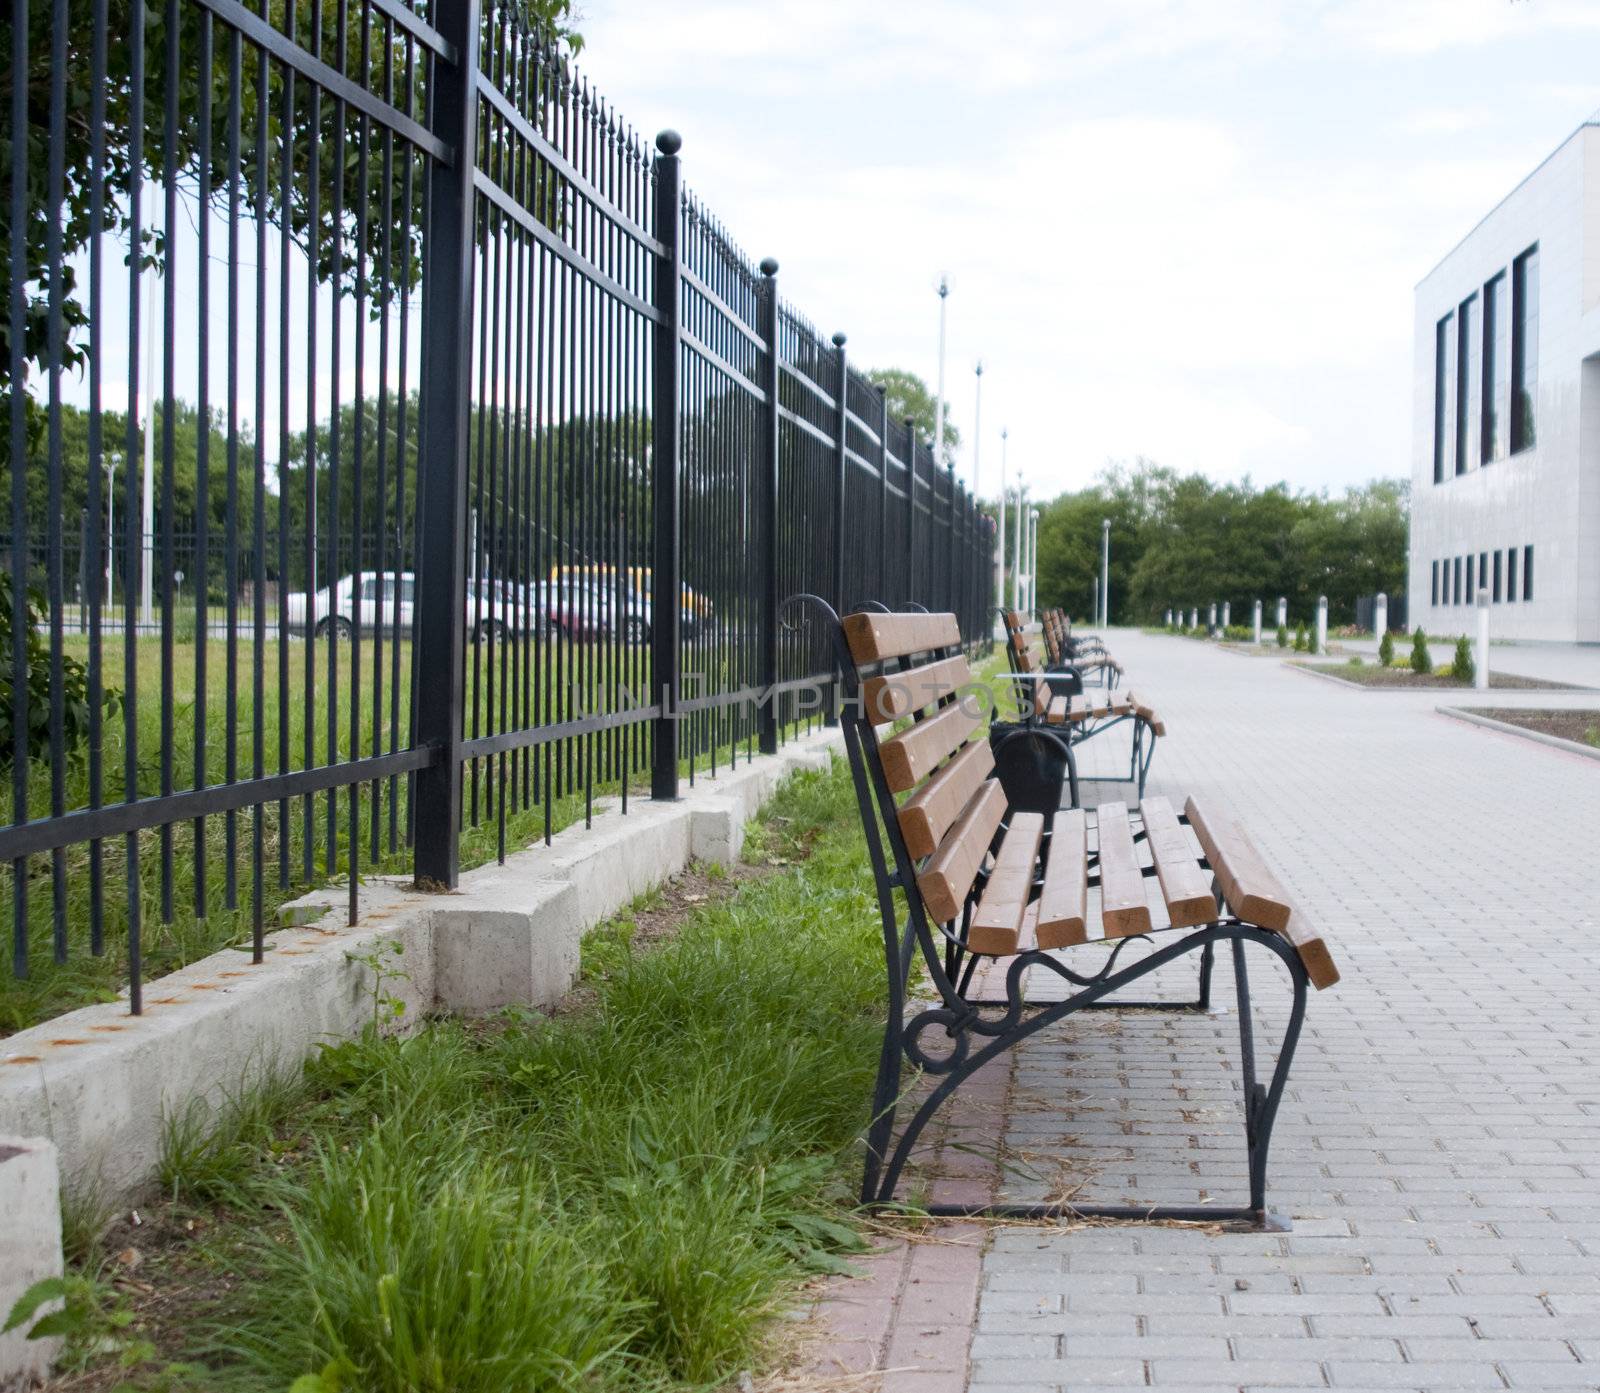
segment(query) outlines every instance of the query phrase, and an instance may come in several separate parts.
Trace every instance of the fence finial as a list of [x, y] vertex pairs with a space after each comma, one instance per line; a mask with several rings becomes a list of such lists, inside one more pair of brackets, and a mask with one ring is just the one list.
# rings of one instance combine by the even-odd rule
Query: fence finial
[[775, 258], [770, 257], [763, 258], [759, 264], [759, 269], [764, 276], [770, 277], [775, 276], [779, 269], [779, 263]]
[[656, 138], [657, 149], [663, 154], [669, 156], [677, 154], [681, 148], [682, 138], [678, 132], [669, 128], [659, 132]]
[[835, 347], [843, 348], [847, 341], [847, 336], [841, 332], [837, 332], [832, 335], [831, 340]]

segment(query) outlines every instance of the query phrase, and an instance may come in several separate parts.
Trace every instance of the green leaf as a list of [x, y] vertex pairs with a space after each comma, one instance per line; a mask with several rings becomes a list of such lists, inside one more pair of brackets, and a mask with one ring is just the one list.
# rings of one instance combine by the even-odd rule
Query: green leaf
[[[68, 1291], [67, 1280], [61, 1277], [49, 1277], [35, 1282], [22, 1293], [13, 1305], [4, 1326], [0, 1328], [0, 1333], [5, 1333], [17, 1328], [29, 1319], [40, 1307], [50, 1301], [65, 1298]], [[30, 1338], [41, 1338], [36, 1332], [30, 1332]]]

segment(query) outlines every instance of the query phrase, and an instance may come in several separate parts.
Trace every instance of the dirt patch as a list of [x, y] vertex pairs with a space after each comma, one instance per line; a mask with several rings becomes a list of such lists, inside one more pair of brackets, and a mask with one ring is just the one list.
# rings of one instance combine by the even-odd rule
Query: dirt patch
[[[1289, 666], [1357, 686], [1390, 690], [1473, 690], [1472, 684], [1446, 674], [1421, 675], [1404, 666], [1386, 668], [1364, 664], [1358, 667], [1313, 662], [1291, 662]], [[1573, 684], [1491, 671], [1489, 684], [1491, 689], [1512, 690], [1589, 690]]]
[[1567, 710], [1545, 709], [1472, 708], [1472, 713], [1526, 729], [1592, 747], [1600, 747], [1600, 709]]

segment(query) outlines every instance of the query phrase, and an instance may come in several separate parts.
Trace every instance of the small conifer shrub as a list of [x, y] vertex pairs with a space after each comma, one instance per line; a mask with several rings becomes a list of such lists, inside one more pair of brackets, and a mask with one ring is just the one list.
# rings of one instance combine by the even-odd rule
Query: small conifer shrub
[[1411, 670], [1416, 674], [1426, 676], [1432, 674], [1433, 668], [1424, 630], [1419, 626], [1414, 632], [1410, 664]]
[[1392, 665], [1394, 657], [1394, 644], [1392, 632], [1386, 630], [1379, 644], [1378, 656], [1380, 667], [1387, 668]]
[[1472, 683], [1475, 677], [1475, 663], [1472, 655], [1470, 640], [1463, 634], [1457, 639], [1451, 669], [1451, 676], [1464, 683]]
[[1277, 646], [1281, 649], [1286, 649], [1289, 644], [1288, 633], [1286, 625], [1280, 624], [1277, 629]]

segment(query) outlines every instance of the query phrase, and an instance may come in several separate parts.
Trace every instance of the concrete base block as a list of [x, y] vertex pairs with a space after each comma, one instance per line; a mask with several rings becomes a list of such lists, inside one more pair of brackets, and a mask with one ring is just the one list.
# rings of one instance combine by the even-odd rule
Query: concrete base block
[[581, 939], [586, 927], [579, 912], [578, 895], [572, 884], [555, 881], [516, 884], [502, 880], [480, 885], [454, 903], [433, 913], [436, 1006], [444, 1010], [469, 1015], [489, 1013], [511, 1005], [549, 1005], [560, 999], [578, 974]]
[[[45, 1138], [0, 1136], [0, 1271], [0, 1326], [18, 1300], [36, 1282], [61, 1276], [64, 1270], [60, 1222], [60, 1192], [56, 1146]], [[61, 1344], [60, 1338], [30, 1340], [25, 1337], [33, 1322], [59, 1306], [59, 1302], [41, 1308], [19, 1328], [0, 1336], [0, 1391], [31, 1389], [47, 1377]]]

